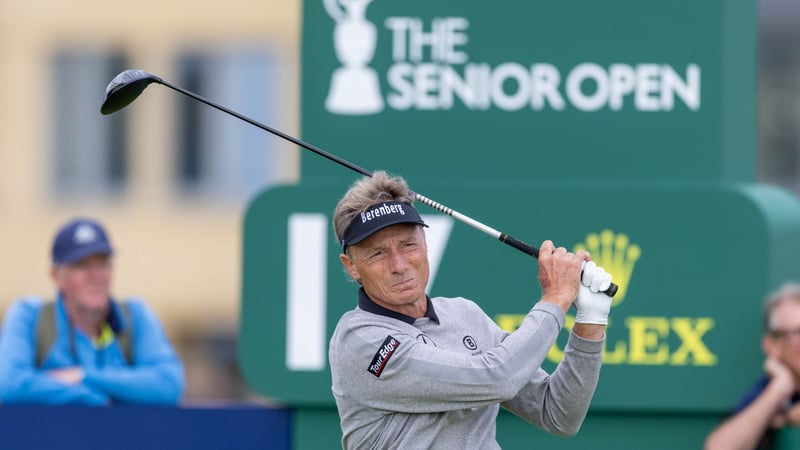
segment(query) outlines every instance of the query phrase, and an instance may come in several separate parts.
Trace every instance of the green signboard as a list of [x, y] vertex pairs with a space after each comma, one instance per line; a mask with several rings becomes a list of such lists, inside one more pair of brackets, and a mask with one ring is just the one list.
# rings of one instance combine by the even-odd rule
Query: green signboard
[[[419, 187], [455, 205], [470, 205], [475, 217], [502, 225], [517, 236], [535, 238], [537, 244], [546, 237], [571, 248], [586, 247], [622, 287], [612, 310], [602, 379], [592, 406], [605, 410], [644, 409], [708, 411], [725, 409], [758, 372], [759, 363], [757, 302], [764, 288], [792, 275], [792, 255], [800, 249], [800, 228], [785, 226], [800, 223], [800, 210], [793, 198], [779, 190], [744, 185], [656, 188], [594, 187], [591, 195], [609, 199], [605, 204], [585, 205], [586, 187], [581, 185], [553, 187], [522, 185], [502, 187], [472, 183], [443, 185], [419, 183]], [[346, 186], [332, 183], [281, 188], [268, 191], [253, 201], [245, 221], [244, 286], [245, 297], [241, 349], [245, 373], [258, 392], [294, 405], [332, 405], [326, 344], [339, 316], [355, 306], [357, 285], [347, 280], [337, 257], [340, 249], [332, 237], [331, 210]], [[428, 292], [436, 296], [466, 296], [478, 302], [502, 327], [512, 331], [539, 296], [534, 260], [444, 215], [428, 218], [433, 278]], [[546, 367], [552, 370], [567, 334], [564, 330], [561, 342], [551, 350]], [[512, 206], [497, 200], [506, 198], [530, 199]]]
[[[566, 179], [628, 180], [753, 181], [754, 171], [756, 2], [727, 0], [654, 2], [626, 0], [609, 3], [586, 0], [553, 2], [534, 1], [340, 0], [306, 0], [303, 6], [302, 65], [302, 128], [305, 139], [370, 169], [387, 169], [406, 175], [450, 179], [515, 179], [560, 182]], [[303, 157], [303, 177], [327, 177], [345, 173], [309, 153]]]

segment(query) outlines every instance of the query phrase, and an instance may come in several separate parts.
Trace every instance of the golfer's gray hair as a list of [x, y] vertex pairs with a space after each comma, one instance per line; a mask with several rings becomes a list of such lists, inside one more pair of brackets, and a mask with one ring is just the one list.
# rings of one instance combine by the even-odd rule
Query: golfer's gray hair
[[376, 203], [388, 201], [402, 201], [413, 205], [415, 197], [410, 190], [406, 181], [401, 176], [390, 176], [384, 171], [375, 171], [371, 177], [364, 177], [354, 182], [336, 206], [333, 217], [333, 226], [337, 242], [341, 243], [343, 237], [354, 218]]

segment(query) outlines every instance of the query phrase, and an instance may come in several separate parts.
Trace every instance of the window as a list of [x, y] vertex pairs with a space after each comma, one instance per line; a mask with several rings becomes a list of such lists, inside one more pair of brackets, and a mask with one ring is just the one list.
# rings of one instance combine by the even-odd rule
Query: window
[[128, 151], [126, 135], [127, 126], [124, 114], [102, 116], [99, 111], [106, 87], [113, 77], [126, 68], [126, 60], [122, 54], [86, 51], [78, 49], [58, 51], [53, 60], [51, 87], [53, 106], [52, 110], [53, 138], [51, 146], [53, 152], [52, 185], [55, 196], [80, 197], [102, 197], [119, 192], [125, 188], [128, 176]]
[[800, 14], [800, 8], [797, 2], [784, 2], [773, 0], [764, 0], [759, 3], [760, 12], [759, 29], [759, 88], [758, 92], [759, 136], [758, 167], [759, 181], [775, 184], [800, 195], [800, 112], [800, 45], [800, 29], [797, 25]]
[[[242, 200], [275, 179], [276, 152], [280, 150], [276, 142], [278, 138], [241, 120], [186, 96], [182, 96], [178, 101], [177, 161], [175, 165], [180, 191], [187, 195], [218, 198], [228, 200]], [[178, 85], [229, 109], [268, 125], [273, 120], [277, 97], [276, 69], [273, 57], [263, 50], [236, 50], [222, 53], [195, 53], [182, 55], [178, 61]]]

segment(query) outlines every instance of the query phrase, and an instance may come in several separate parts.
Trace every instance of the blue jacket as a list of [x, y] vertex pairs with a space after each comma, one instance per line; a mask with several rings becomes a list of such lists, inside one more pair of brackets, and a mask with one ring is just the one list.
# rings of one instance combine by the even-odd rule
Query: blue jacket
[[[737, 414], [743, 410], [759, 396], [763, 393], [770, 381], [770, 377], [766, 375], [762, 375], [757, 381], [745, 394], [739, 401], [734, 410], [734, 414]], [[795, 392], [793, 395], [782, 408], [784, 410], [788, 410], [792, 406], [800, 402], [800, 392]]]
[[[0, 333], [0, 403], [73, 404], [101, 405], [122, 404], [153, 404], [174, 405], [180, 401], [184, 388], [184, 373], [182, 363], [167, 338], [158, 318], [143, 302], [133, 299], [128, 301], [133, 330], [132, 350], [134, 362], [132, 366], [127, 365], [122, 349], [116, 340], [104, 348], [96, 349], [90, 337], [69, 325], [63, 300], [59, 294], [56, 306], [56, 337], [40, 368], [36, 367], [35, 325], [43, 302], [41, 298], [23, 298], [14, 302], [7, 310]], [[50, 369], [71, 367], [79, 364], [85, 371], [84, 381], [78, 385], [67, 385], [45, 374]], [[112, 302], [111, 322], [126, 326], [116, 303]], [[73, 330], [75, 354], [71, 351], [69, 330]]]

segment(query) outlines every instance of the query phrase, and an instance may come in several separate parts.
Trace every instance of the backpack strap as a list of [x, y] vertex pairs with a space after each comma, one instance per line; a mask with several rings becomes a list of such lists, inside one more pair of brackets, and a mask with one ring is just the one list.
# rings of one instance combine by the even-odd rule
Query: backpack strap
[[[46, 356], [56, 339], [56, 301], [47, 301], [41, 306], [35, 327], [34, 335], [35, 337], [35, 367], [39, 369], [42, 365]], [[133, 346], [132, 344], [133, 340], [134, 326], [130, 310], [129, 305], [126, 301], [117, 302], [122, 318], [124, 330], [114, 336], [120, 346], [127, 364], [130, 366], [134, 364]]]
[[124, 324], [123, 331], [117, 333], [115, 337], [122, 350], [123, 354], [128, 365], [131, 366], [134, 364], [134, 358], [132, 346], [134, 330], [134, 325], [128, 302], [126, 301], [121, 301], [117, 303]]
[[48, 352], [55, 341], [56, 333], [55, 306], [55, 301], [47, 301], [41, 306], [35, 328], [35, 368], [41, 367]]

